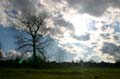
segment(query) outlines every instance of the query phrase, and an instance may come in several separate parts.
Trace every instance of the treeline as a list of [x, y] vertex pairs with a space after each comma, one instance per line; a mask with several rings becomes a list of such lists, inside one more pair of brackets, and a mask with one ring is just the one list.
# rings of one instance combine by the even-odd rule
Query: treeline
[[21, 67], [25, 67], [40, 68], [56, 68], [71, 67], [104, 67], [102, 68], [107, 67], [116, 67], [120, 68], [120, 61], [119, 61], [115, 63], [110, 63], [102, 62], [98, 63], [94, 62], [82, 62], [84, 61], [76, 62], [66, 62], [58, 63], [54, 61], [52, 62], [48, 62], [42, 61], [40, 60], [35, 63], [32, 62], [32, 60], [23, 61], [19, 59], [15, 59], [17, 60], [0, 60], [0, 67], [17, 67], [17, 68]]

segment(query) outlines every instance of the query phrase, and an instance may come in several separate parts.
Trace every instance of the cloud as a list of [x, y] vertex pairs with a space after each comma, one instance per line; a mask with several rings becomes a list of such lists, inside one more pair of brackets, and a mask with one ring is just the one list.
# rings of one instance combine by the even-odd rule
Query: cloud
[[[119, 55], [119, 53], [113, 54], [113, 50], [117, 52], [120, 41], [118, 40], [120, 36], [119, 34], [120, 30], [119, 31], [120, 13], [120, 0], [51, 0], [53, 1], [49, 0], [1, 0], [0, 6], [0, 12], [1, 16], [0, 17], [0, 24], [5, 25], [10, 25], [9, 22], [10, 18], [15, 14], [22, 13], [22, 11], [33, 10], [31, 11], [35, 10], [39, 12], [42, 8], [49, 13], [48, 26], [50, 26], [52, 28], [51, 33], [52, 31], [51, 35], [54, 39], [53, 46], [46, 48], [46, 51], [49, 52], [54, 53], [58, 52], [63, 51], [69, 56], [68, 54], [70, 54], [70, 59], [73, 60], [71, 59], [79, 60], [77, 59], [89, 60], [93, 58], [98, 61], [104, 60], [105, 61], [111, 62], [114, 57], [111, 57], [111, 55], [115, 56]], [[105, 49], [106, 47], [111, 48], [106, 50]], [[113, 44], [106, 43], [107, 42], [105, 41], [110, 42]], [[61, 47], [58, 46], [60, 45]], [[68, 59], [67, 57], [66, 60]]]
[[6, 56], [6, 59], [13, 59], [14, 60], [18, 58], [21, 58], [22, 54], [23, 53], [18, 52], [13, 49], [9, 50]]
[[105, 53], [109, 54], [113, 56], [115, 56], [113, 57], [117, 60], [120, 59], [119, 56], [120, 58], [120, 47], [114, 44], [115, 43], [104, 42], [103, 47], [101, 49], [102, 52]]
[[0, 5], [0, 24], [4, 25], [5, 26], [9, 25], [8, 18], [7, 13], [6, 15], [4, 11], [6, 10], [7, 3], [8, 4], [7, 0], [1, 0]]
[[5, 57], [5, 53], [1, 48], [0, 50], [0, 58], [1, 58]]
[[36, 9], [35, 6], [36, 8], [36, 3], [35, 5], [36, 1], [37, 0], [12, 0], [10, 1], [8, 0], [9, 4], [8, 6], [10, 7], [9, 10], [11, 8], [12, 9], [20, 11], [19, 10], [22, 12], [23, 11], [32, 11]]
[[84, 34], [80, 36], [75, 36], [73, 37], [80, 41], [86, 41], [90, 40], [90, 35], [91, 34], [87, 33], [85, 34]]
[[14, 17], [15, 15], [19, 15], [23, 14], [27, 12], [33, 13], [34, 12], [35, 13], [36, 11], [36, 14], [42, 11], [45, 12], [43, 9], [42, 5], [41, 5], [39, 0], [1, 0], [0, 7], [0, 15], [1, 13], [0, 19], [0, 23], [5, 26], [9, 26], [11, 24], [11, 20], [12, 20], [16, 19]]
[[106, 9], [108, 7], [107, 2], [109, 1], [103, 0], [98, 0], [100, 1], [96, 0], [74, 0], [76, 1], [71, 0], [67, 0], [69, 4], [69, 6], [74, 8], [78, 10], [78, 11], [82, 13], [86, 13], [96, 16], [102, 15], [102, 14]]
[[103, 39], [108, 39], [108, 40], [112, 38], [110, 36], [112, 35], [108, 33], [103, 33], [102, 35], [101, 33], [101, 37], [105, 38]]
[[120, 0], [73, 0], [75, 1], [71, 0], [67, 0], [68, 3], [70, 7], [74, 8], [75, 9], [79, 12], [82, 13], [86, 13], [90, 14], [94, 16], [101, 16], [107, 9], [107, 8], [111, 7], [120, 8], [120, 4], [119, 6], [120, 2]]
[[120, 22], [115, 22], [114, 25], [114, 33], [120, 33]]
[[110, 53], [111, 54], [117, 52], [119, 52], [120, 51], [118, 46], [114, 45], [116, 44], [104, 42], [103, 48], [100, 50], [103, 51], [105, 53]]
[[5, 52], [1, 50], [3, 55], [2, 58], [2, 60], [12, 60], [10, 59], [15, 60], [18, 58], [23, 59], [21, 60], [26, 60], [32, 56], [32, 54], [30, 52], [22, 53], [13, 49], [11, 49], [7, 52]]
[[72, 30], [70, 31], [74, 30], [74, 28], [72, 24], [72, 23], [65, 21], [63, 18], [59, 19], [56, 18], [54, 21], [57, 25], [61, 27], [64, 27], [68, 30]]

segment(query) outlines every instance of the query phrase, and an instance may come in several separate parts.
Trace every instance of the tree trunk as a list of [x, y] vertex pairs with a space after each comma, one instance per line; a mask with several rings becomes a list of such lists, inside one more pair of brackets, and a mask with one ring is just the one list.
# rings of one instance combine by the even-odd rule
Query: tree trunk
[[33, 64], [36, 64], [37, 59], [36, 52], [36, 44], [35, 37], [33, 37]]

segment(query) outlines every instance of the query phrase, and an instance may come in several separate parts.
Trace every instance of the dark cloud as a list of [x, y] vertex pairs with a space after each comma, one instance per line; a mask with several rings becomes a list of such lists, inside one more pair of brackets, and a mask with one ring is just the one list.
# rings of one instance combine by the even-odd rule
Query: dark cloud
[[111, 39], [111, 34], [107, 33], [103, 33], [102, 35], [101, 33], [101, 37], [105, 39]]
[[53, 2], [57, 2], [62, 3], [62, 0], [52, 0]]
[[101, 49], [102, 52], [105, 53], [115, 56], [116, 60], [118, 57], [120, 60], [119, 56], [120, 58], [120, 46], [115, 45], [117, 44], [112, 43], [104, 42], [104, 44], [102, 48]]
[[110, 28], [113, 29], [113, 28], [112, 24], [106, 25], [104, 24], [101, 28], [102, 31], [105, 31]]
[[110, 0], [112, 6], [120, 8], [120, 0]]
[[70, 7], [72, 7], [80, 12], [87, 13], [95, 16], [99, 16], [103, 14], [106, 10], [108, 7], [115, 7], [119, 8], [120, 7], [119, 3], [120, 5], [120, 0], [67, 0], [69, 4]]
[[115, 35], [113, 37], [115, 41], [118, 41], [119, 40], [119, 36]]
[[90, 34], [88, 33], [85, 34], [80, 36], [72, 36], [78, 40], [82, 41], [86, 41], [90, 40]]
[[105, 53], [110, 53], [111, 54], [117, 52], [119, 52], [120, 50], [120, 48], [116, 45], [113, 43], [104, 42], [104, 44], [101, 50], [102, 51]]
[[10, 6], [11, 6], [15, 9], [22, 10], [20, 11], [24, 10], [22, 11], [28, 10], [32, 10], [33, 9], [34, 11], [35, 6], [34, 2], [35, 4], [35, 0], [11, 0], [10, 2], [9, 0]]
[[33, 13], [37, 12], [35, 13], [43, 11], [43, 13], [46, 12], [44, 8], [43, 10], [43, 5], [38, 1], [40, 0], [8, 0], [9, 4], [7, 8], [4, 10], [7, 11], [10, 13], [11, 12], [14, 14], [18, 12], [23, 14], [24, 13], [29, 12], [27, 13], [31, 12], [29, 13]]
[[74, 29], [73, 25], [72, 24], [72, 23], [65, 21], [63, 18], [59, 19], [55, 18], [57, 19], [54, 19], [54, 22], [58, 25], [62, 27], [64, 27], [68, 30], [69, 30], [73, 31]]

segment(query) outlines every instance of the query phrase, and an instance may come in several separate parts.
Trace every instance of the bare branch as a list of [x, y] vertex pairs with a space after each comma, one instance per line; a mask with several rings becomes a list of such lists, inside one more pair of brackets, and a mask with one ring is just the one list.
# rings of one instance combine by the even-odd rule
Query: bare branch
[[39, 53], [40, 53], [44, 60], [45, 58], [46, 60], [46, 58], [42, 50], [42, 48], [41, 50], [38, 46], [37, 49]]
[[24, 48], [28, 46], [34, 46], [31, 44], [24, 44], [20, 46], [19, 46], [18, 50]]

